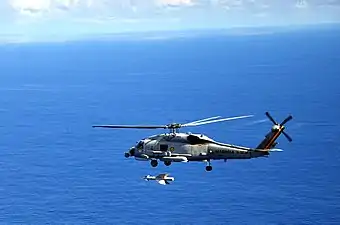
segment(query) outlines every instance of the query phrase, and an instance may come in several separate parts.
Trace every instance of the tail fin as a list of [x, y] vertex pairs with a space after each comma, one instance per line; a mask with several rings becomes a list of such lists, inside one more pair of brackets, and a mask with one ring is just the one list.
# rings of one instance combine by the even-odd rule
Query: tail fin
[[268, 132], [264, 139], [256, 148], [257, 149], [269, 150], [275, 147], [277, 144], [276, 139], [282, 134], [291, 142], [292, 140], [290, 136], [286, 133], [284, 131], [285, 127], [284, 124], [285, 124], [293, 118], [290, 114], [285, 120], [283, 120], [281, 124], [277, 123], [271, 116], [267, 111], [266, 113], [266, 115], [273, 123], [274, 124], [270, 132]]

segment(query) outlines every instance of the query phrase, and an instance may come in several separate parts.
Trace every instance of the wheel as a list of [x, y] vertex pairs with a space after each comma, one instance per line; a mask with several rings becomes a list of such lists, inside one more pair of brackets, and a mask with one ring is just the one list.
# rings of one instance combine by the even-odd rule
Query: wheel
[[151, 166], [153, 167], [157, 167], [158, 163], [158, 161], [156, 160], [151, 160]]
[[210, 166], [206, 166], [206, 171], [211, 171], [212, 170], [212, 166], [208, 165]]
[[171, 165], [171, 161], [164, 161], [164, 163], [166, 166], [170, 166]]
[[130, 154], [126, 152], [124, 155], [127, 159], [128, 158], [130, 157]]

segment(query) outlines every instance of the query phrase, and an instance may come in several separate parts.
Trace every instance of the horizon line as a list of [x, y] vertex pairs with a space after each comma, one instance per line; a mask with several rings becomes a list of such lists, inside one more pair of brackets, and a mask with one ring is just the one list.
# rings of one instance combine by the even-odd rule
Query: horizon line
[[[55, 43], [81, 42], [84, 41], [111, 41], [118, 40], [114, 38], [124, 37], [129, 39], [118, 39], [121, 40], [133, 40], [136, 38], [144, 38], [141, 40], [153, 40], [183, 38], [198, 37], [204, 35], [230, 35], [239, 36], [260, 35], [273, 34], [273, 32], [285, 32], [294, 31], [302, 29], [304, 30], [310, 28], [340, 28], [340, 22], [337, 21], [333, 22], [310, 23], [296, 24], [289, 24], [267, 25], [239, 25], [228, 27], [204, 27], [200, 28], [174, 29], [163, 30], [165, 29], [144, 30], [135, 30], [102, 32], [90, 34], [83, 34], [79, 36], [75, 34], [65, 37], [59, 36], [55, 38], [55, 34], [50, 34], [42, 38], [34, 39], [23, 34], [0, 34], [0, 45], [32, 44]], [[173, 36], [152, 36], [155, 35], [161, 35], [163, 34], [173, 34]], [[229, 33], [234, 30], [244, 31], [242, 32]], [[256, 31], [256, 29], [261, 29], [260, 31]]]

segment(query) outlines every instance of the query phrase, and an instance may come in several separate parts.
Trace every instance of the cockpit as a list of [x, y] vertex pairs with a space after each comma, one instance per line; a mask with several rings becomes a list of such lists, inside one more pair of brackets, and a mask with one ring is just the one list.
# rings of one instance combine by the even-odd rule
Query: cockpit
[[135, 149], [142, 149], [144, 145], [144, 141], [142, 140], [138, 142], [135, 147], [137, 148]]

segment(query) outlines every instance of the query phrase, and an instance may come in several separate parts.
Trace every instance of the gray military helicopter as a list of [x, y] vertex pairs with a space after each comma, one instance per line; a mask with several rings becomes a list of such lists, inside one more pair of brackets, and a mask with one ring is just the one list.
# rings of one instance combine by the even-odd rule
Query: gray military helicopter
[[293, 118], [290, 114], [281, 124], [277, 123], [267, 111], [265, 114], [274, 125], [257, 147], [253, 148], [240, 146], [218, 142], [203, 134], [184, 133], [180, 133], [179, 129], [183, 127], [189, 127], [202, 125], [251, 117], [254, 115], [241, 116], [226, 118], [220, 118], [220, 116], [212, 117], [183, 124], [173, 123], [166, 125], [95, 125], [92, 127], [109, 128], [122, 128], [145, 129], [169, 129], [168, 133], [155, 135], [142, 139], [125, 154], [125, 158], [133, 157], [137, 160], [144, 161], [150, 161], [152, 167], [157, 167], [158, 161], [162, 161], [166, 166], [170, 166], [172, 162], [183, 162], [198, 161], [207, 162], [206, 171], [212, 171], [211, 160], [245, 159], [261, 157], [268, 157], [270, 152], [279, 150], [274, 149], [277, 144], [276, 140], [282, 133], [291, 142], [291, 137], [285, 131], [285, 124]]

